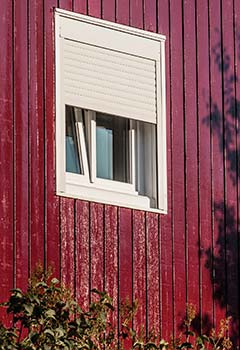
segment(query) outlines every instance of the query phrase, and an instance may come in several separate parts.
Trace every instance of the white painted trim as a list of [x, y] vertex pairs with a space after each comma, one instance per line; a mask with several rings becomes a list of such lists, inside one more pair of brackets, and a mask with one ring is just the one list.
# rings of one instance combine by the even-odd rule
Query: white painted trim
[[88, 16], [57, 8], [55, 8], [55, 15], [77, 20], [83, 22], [97, 25], [103, 27], [122, 32], [131, 34], [137, 36], [150, 39], [156, 41], [161, 42], [165, 42], [167, 36], [156, 33], [150, 32], [140, 29], [108, 21]]

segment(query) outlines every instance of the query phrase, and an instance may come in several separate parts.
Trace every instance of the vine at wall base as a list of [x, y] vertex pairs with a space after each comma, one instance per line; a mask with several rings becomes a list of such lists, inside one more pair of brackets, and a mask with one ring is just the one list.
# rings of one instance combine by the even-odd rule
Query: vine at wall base
[[42, 268], [38, 268], [32, 275], [26, 293], [19, 289], [13, 289], [8, 301], [1, 305], [11, 318], [13, 326], [6, 326], [0, 323], [0, 350], [7, 350], [74, 350], [80, 349], [87, 350], [105, 350], [124, 349], [126, 342], [132, 344], [132, 349], [140, 350], [157, 349], [161, 350], [170, 349], [196, 349], [203, 350], [212, 349], [217, 350], [232, 349], [232, 344], [228, 336], [229, 318], [220, 322], [218, 331], [213, 329], [210, 335], [196, 335], [191, 329], [192, 322], [195, 317], [195, 310], [192, 305], [188, 305], [184, 325], [184, 332], [176, 339], [170, 339], [168, 342], [153, 334], [149, 336], [137, 335], [130, 326], [136, 311], [137, 303], [131, 304], [127, 301], [122, 304], [120, 312], [122, 322], [119, 331], [117, 325], [112, 321], [114, 312], [112, 301], [107, 293], [93, 290], [93, 300], [87, 311], [82, 309], [71, 295], [70, 291], [66, 288], [55, 278], [50, 278], [50, 274], [44, 272]]

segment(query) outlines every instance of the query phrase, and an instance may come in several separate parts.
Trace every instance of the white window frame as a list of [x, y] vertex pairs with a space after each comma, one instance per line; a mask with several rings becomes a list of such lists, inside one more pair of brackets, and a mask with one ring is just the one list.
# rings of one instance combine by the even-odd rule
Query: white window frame
[[[56, 66], [55, 72], [56, 76], [56, 193], [59, 195], [102, 203], [115, 205], [154, 212], [161, 213], [167, 213], [167, 177], [166, 154], [166, 107], [165, 102], [166, 98], [165, 93], [165, 36], [102, 20], [78, 14], [63, 10], [55, 9], [55, 44], [56, 58], [55, 62]], [[90, 160], [88, 165], [86, 145], [83, 141], [83, 127], [81, 122], [77, 121], [77, 137], [83, 165], [84, 175], [77, 174], [66, 172], [65, 130], [66, 108], [67, 103], [62, 96], [62, 90], [60, 82], [61, 72], [61, 55], [63, 55], [63, 49], [59, 38], [61, 35], [61, 18], [65, 18], [72, 19], [75, 24], [77, 20], [88, 24], [90, 23], [98, 26], [104, 28], [112, 29], [114, 39], [114, 31], [119, 31], [125, 33], [129, 33], [133, 36], [145, 39], [141, 42], [146, 46], [144, 49], [148, 50], [148, 41], [153, 41], [157, 43], [155, 55], [156, 57], [156, 81], [157, 87], [156, 91], [157, 109], [156, 123], [157, 135], [157, 186], [158, 208], [151, 208], [149, 198], [144, 196], [140, 196], [135, 189], [135, 180], [137, 173], [135, 166], [135, 152], [134, 147], [135, 130], [130, 128], [130, 149], [131, 175], [130, 173], [131, 183], [126, 183], [104, 179], [100, 179], [96, 177], [96, 141], [95, 137], [96, 133], [95, 112], [88, 110], [89, 118], [91, 125], [90, 129], [91, 149]], [[69, 28], [69, 35], [75, 35], [74, 28]], [[138, 54], [138, 47], [133, 47], [134, 54]], [[118, 43], [120, 46], [125, 44]]]

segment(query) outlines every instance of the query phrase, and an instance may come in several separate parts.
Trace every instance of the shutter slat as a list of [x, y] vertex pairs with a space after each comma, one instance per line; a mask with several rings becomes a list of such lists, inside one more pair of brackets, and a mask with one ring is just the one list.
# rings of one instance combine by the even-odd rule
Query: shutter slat
[[115, 51], [108, 49], [79, 42], [70, 41], [62, 38], [63, 48], [63, 65], [62, 69], [64, 82], [63, 86], [64, 100], [73, 105], [80, 107], [125, 117], [132, 119], [141, 120], [148, 122], [156, 123], [157, 118], [156, 107], [156, 67], [155, 60], [131, 55], [127, 53]]

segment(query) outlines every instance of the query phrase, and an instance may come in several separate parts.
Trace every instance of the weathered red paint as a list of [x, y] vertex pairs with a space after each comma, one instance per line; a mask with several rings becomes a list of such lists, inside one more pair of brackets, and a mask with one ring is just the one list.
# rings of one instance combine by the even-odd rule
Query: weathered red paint
[[182, 320], [186, 301], [186, 288], [182, 288], [186, 285], [186, 255], [185, 226], [186, 203], [185, 202], [185, 180], [184, 176], [185, 168], [184, 158], [185, 154], [184, 135], [184, 100], [183, 81], [184, 77], [183, 70], [183, 54], [182, 49], [183, 45], [182, 28], [183, 24], [182, 11], [183, 11], [181, 2], [170, 2], [171, 20], [171, 69], [172, 78], [171, 83], [172, 115], [172, 164], [173, 198], [173, 206], [172, 210], [173, 216], [173, 270], [174, 279], [173, 284], [174, 292], [173, 296], [174, 300], [174, 329], [175, 335]]
[[[240, 89], [234, 74], [239, 75], [239, 34], [240, 6], [238, 1], [203, 0], [199, 1], [95, 0], [72, 0], [16, 1], [2, 0], [1, 7], [0, 28], [2, 39], [0, 54], [0, 178], [1, 182], [0, 203], [0, 237], [1, 241], [0, 272], [2, 283], [2, 298], [6, 298], [9, 290], [15, 284], [20, 287], [26, 287], [28, 274], [39, 260], [46, 265], [53, 265], [56, 275], [71, 288], [80, 302], [87, 307], [91, 288], [106, 289], [112, 296], [117, 309], [120, 300], [138, 298], [140, 305], [134, 325], [138, 331], [143, 323], [148, 331], [153, 328], [165, 337], [178, 333], [187, 300], [194, 303], [202, 316], [209, 321], [209, 325], [223, 318], [227, 312], [233, 314], [234, 322], [231, 334], [238, 335], [239, 315], [239, 253], [238, 242], [239, 186], [238, 179], [239, 135], [238, 124]], [[167, 144], [168, 170], [168, 215], [161, 215], [72, 199], [58, 197], [55, 193], [55, 127], [54, 46], [54, 9], [58, 7], [160, 33], [166, 35]], [[227, 65], [221, 66], [221, 59]]]
[[[168, 117], [166, 122], [167, 124], [167, 156], [168, 196], [168, 215], [160, 216], [159, 220], [160, 220], [160, 274], [160, 304], [165, 306], [161, 308], [161, 316], [160, 314], [161, 322], [160, 328], [162, 336], [166, 339], [173, 333], [173, 270], [172, 264], [173, 260], [173, 249], [172, 224], [173, 220], [172, 213], [173, 193], [172, 188], [172, 112], [170, 87], [172, 82], [172, 76], [170, 73], [170, 40], [166, 40], [166, 76], [169, 76], [166, 80], [166, 108]], [[164, 33], [170, 39], [170, 28], [169, 17], [170, 9], [168, 0], [158, 0], [158, 11], [157, 15], [158, 19], [158, 33]]]
[[[216, 259], [220, 258], [223, 262], [222, 266], [223, 272], [225, 269], [225, 248], [223, 245], [221, 253], [219, 252], [219, 248], [217, 244], [219, 230], [218, 223], [218, 215], [220, 215], [224, 226], [225, 224], [224, 201], [224, 172], [223, 155], [222, 150], [219, 152], [219, 138], [216, 133], [212, 129], [212, 184], [213, 188], [212, 201], [214, 211], [213, 226], [213, 240], [214, 244], [213, 249], [213, 256], [214, 254], [213, 263], [215, 264]], [[211, 78], [211, 113], [214, 117], [214, 122], [218, 117], [219, 121], [219, 134], [221, 139], [220, 141], [223, 145], [223, 127], [222, 112], [223, 114], [222, 103], [222, 73], [219, 69], [219, 65], [212, 58], [210, 62]], [[220, 2], [215, 0], [210, 2], [210, 54], [212, 57], [214, 48], [218, 50], [217, 52], [222, 49], [221, 34], [221, 6]], [[219, 302], [214, 301], [214, 320], [218, 323], [220, 319], [224, 318], [226, 314], [225, 308], [221, 308], [218, 303]], [[223, 298], [226, 292], [225, 279], [225, 272], [221, 281], [222, 287]], [[216, 290], [216, 281], [219, 280], [220, 275], [214, 276], [214, 293]], [[221, 65], [222, 58], [220, 54], [219, 59], [219, 64]], [[217, 123], [212, 123], [212, 127], [213, 129]]]
[[14, 122], [15, 126], [14, 151], [15, 173], [14, 171], [15, 213], [15, 283], [20, 288], [25, 288], [28, 280], [28, 267], [29, 251], [28, 247], [29, 227], [29, 220], [28, 216], [29, 204], [29, 178], [28, 174], [29, 158], [28, 139], [28, 93], [26, 93], [28, 90], [28, 52], [27, 48], [28, 42], [28, 10], [27, 1], [14, 1], [14, 61]]
[[[200, 260], [200, 278], [199, 282], [200, 286], [200, 310], [202, 318], [206, 318], [213, 319], [213, 302], [212, 298], [213, 292], [211, 281], [212, 267], [209, 271], [205, 266], [206, 262], [206, 256], [205, 252], [208, 248], [212, 249], [212, 234], [211, 193], [212, 189], [211, 178], [211, 137], [210, 128], [206, 128], [204, 121], [205, 117], [210, 115], [210, 88], [209, 65], [209, 43], [208, 28], [209, 24], [208, 9], [208, 0], [197, 2], [197, 65], [198, 89], [197, 93], [198, 99], [199, 155], [199, 229], [200, 236], [199, 240]], [[202, 324], [203, 329], [206, 330], [206, 326]]]
[[44, 30], [43, 23], [43, 2], [31, 2], [29, 5], [29, 47], [29, 132], [29, 150], [30, 172], [29, 176], [30, 196], [30, 248], [31, 252], [30, 259], [30, 269], [32, 270], [39, 262], [43, 264], [44, 258], [44, 223], [45, 219], [44, 212], [44, 208], [45, 204], [44, 199], [44, 117], [43, 74], [43, 59], [44, 55], [43, 46], [43, 34]]
[[14, 227], [13, 206], [13, 95], [12, 91], [13, 87], [12, 82], [13, 75], [12, 54], [13, 47], [12, 44], [12, 30], [13, 20], [12, 5], [9, 1], [3, 3], [1, 8], [0, 27], [2, 38], [0, 54], [0, 138], [1, 142], [0, 149], [0, 171], [1, 181], [0, 204], [0, 246], [1, 256], [0, 261], [1, 289], [1, 302], [9, 296], [9, 290], [13, 284], [13, 231]]
[[186, 226], [185, 230], [186, 234], [186, 248], [187, 254], [186, 258], [187, 272], [187, 301], [195, 305], [198, 313], [200, 300], [199, 291], [199, 256], [198, 243], [199, 239], [198, 220], [198, 134], [197, 96], [196, 57], [196, 34], [195, 11], [195, 3], [190, 0], [184, 2], [183, 10], [184, 14], [184, 95], [185, 123], [185, 146], [186, 188]]
[[89, 208], [89, 202], [77, 201], [76, 206], [76, 260], [76, 297], [83, 307], [87, 307], [89, 303], [90, 277], [90, 252], [89, 221], [89, 217], [90, 213]]
[[57, 4], [57, 0], [45, 0], [44, 4], [45, 16], [44, 23], [45, 27], [44, 55], [45, 69], [45, 132], [45, 207], [46, 223], [45, 221], [46, 239], [46, 251], [45, 255], [46, 261], [46, 266], [52, 266], [55, 275], [59, 278], [60, 276], [60, 232], [59, 223], [60, 219], [59, 210], [59, 197], [55, 195], [55, 178], [50, 175], [55, 172], [55, 146], [54, 142], [55, 138], [55, 112], [54, 98], [55, 94], [54, 89], [55, 85], [54, 84], [54, 36], [52, 35], [54, 28], [54, 14], [53, 10]]

